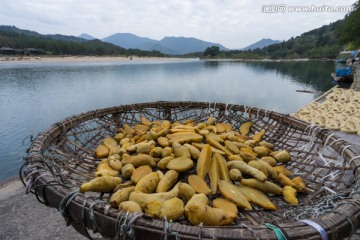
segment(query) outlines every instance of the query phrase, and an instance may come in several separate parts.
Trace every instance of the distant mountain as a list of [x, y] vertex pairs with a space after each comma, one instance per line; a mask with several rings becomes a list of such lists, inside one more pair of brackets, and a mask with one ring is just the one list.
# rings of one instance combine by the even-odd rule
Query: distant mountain
[[159, 45], [160, 44], [165, 47], [173, 50], [179, 54], [184, 54], [196, 52], [202, 52], [208, 47], [214, 46], [218, 46], [221, 50], [229, 50], [220, 44], [208, 42], [194, 38], [178, 37], [166, 37], [159, 41]]
[[261, 49], [269, 45], [280, 43], [282, 41], [277, 40], [273, 40], [268, 38], [265, 38], [261, 39], [261, 40], [254, 43], [246, 47], [241, 49], [242, 50], [251, 50], [259, 48]]
[[120, 46], [127, 49], [135, 49], [137, 48], [143, 50], [153, 50], [151, 49], [146, 49], [140, 48], [140, 46], [145, 45], [151, 46], [156, 44], [159, 41], [144, 37], [140, 37], [136, 35], [129, 33], [117, 33], [102, 39], [102, 41], [112, 43], [112, 44]]
[[82, 34], [76, 37], [88, 40], [93, 40], [97, 39], [97, 38], [90, 35], [86, 33], [82, 33]]
[[117, 33], [101, 40], [108, 42], [126, 49], [138, 49], [148, 51], [156, 50], [166, 54], [175, 55], [180, 54], [178, 55], [185, 54], [195, 52], [203, 52], [207, 47], [214, 46], [219, 46], [220, 50], [229, 50], [220, 44], [208, 42], [194, 38], [176, 37], [166, 37], [159, 41], [145, 37], [140, 37], [136, 35], [129, 33]]

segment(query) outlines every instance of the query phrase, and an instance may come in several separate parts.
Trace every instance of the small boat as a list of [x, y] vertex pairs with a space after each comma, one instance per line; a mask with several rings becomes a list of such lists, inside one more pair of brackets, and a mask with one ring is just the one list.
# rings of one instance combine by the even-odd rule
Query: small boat
[[351, 75], [342, 76], [339, 76], [335, 73], [331, 73], [331, 75], [334, 79], [335, 81], [340, 82], [353, 82], [353, 77], [352, 73]]

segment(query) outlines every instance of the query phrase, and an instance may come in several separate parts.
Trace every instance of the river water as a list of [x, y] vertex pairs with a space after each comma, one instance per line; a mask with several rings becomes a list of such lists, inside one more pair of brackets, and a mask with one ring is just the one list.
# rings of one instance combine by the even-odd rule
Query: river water
[[[50, 125], [72, 115], [95, 109], [119, 105], [152, 101], [194, 101], [217, 102], [240, 104], [262, 108], [286, 114], [294, 112], [311, 101], [315, 98], [335, 85], [329, 73], [334, 69], [334, 63], [330, 61], [278, 62], [240, 62], [228, 61], [214, 62], [194, 60], [144, 61], [129, 61], [118, 62], [74, 62], [44, 63], [35, 62], [23, 63], [0, 63], [0, 181], [15, 176], [22, 163], [28, 141], [28, 136], [47, 129]], [[300, 92], [296, 90], [307, 90], [313, 93]]]

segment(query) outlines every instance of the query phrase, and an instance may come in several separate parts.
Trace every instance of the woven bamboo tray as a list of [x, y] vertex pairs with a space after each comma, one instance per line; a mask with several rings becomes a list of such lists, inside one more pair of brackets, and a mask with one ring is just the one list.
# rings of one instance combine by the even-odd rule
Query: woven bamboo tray
[[[124, 239], [207, 239], [282, 239], [276, 233], [282, 232], [287, 239], [331, 239], [342, 239], [352, 235], [360, 225], [360, 205], [359, 178], [360, 155], [359, 146], [353, 146], [344, 140], [336, 138], [333, 133], [285, 115], [261, 109], [229, 104], [197, 102], [154, 102], [113, 107], [87, 112], [66, 119], [53, 125], [35, 138], [30, 147], [20, 174], [27, 191], [35, 194], [39, 201], [51, 207], [59, 208], [67, 223], [72, 225], [78, 232], [90, 238], [88, 230], [100, 233], [104, 237]], [[295, 175], [304, 178], [309, 189], [306, 194], [298, 194], [300, 204], [296, 206], [287, 205], [281, 197], [270, 197], [277, 206], [278, 211], [267, 211], [256, 207], [251, 211], [241, 210], [234, 225], [223, 227], [214, 227], [192, 226], [185, 219], [172, 223], [165, 220], [157, 220], [145, 215], [130, 215], [108, 206], [109, 193], [96, 194], [92, 193], [84, 195], [79, 193], [79, 186], [90, 179], [100, 160], [94, 157], [94, 150], [104, 136], [115, 136], [117, 129], [127, 122], [130, 126], [140, 122], [140, 115], [150, 120], [166, 119], [171, 121], [193, 119], [199, 122], [206, 121], [210, 116], [214, 116], [218, 122], [227, 122], [232, 124], [234, 129], [238, 129], [241, 123], [249, 119], [253, 121], [252, 133], [265, 129], [265, 139], [275, 145], [277, 149], [286, 149], [291, 152], [292, 160], [287, 166]], [[275, 231], [268, 227], [267, 222], [275, 226]], [[299, 220], [310, 220], [310, 225]]]

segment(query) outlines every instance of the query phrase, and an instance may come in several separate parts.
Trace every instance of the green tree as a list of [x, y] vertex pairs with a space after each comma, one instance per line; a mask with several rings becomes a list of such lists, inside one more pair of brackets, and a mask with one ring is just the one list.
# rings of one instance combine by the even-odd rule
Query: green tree
[[339, 28], [338, 35], [338, 36], [342, 43], [345, 43], [354, 42], [357, 47], [360, 47], [360, 0], [359, 0], [352, 6], [354, 6], [354, 10], [348, 14], [346, 16], [343, 25]]
[[220, 48], [217, 46], [213, 46], [206, 48], [203, 54], [203, 56], [207, 57], [208, 56], [215, 57], [220, 52]]

